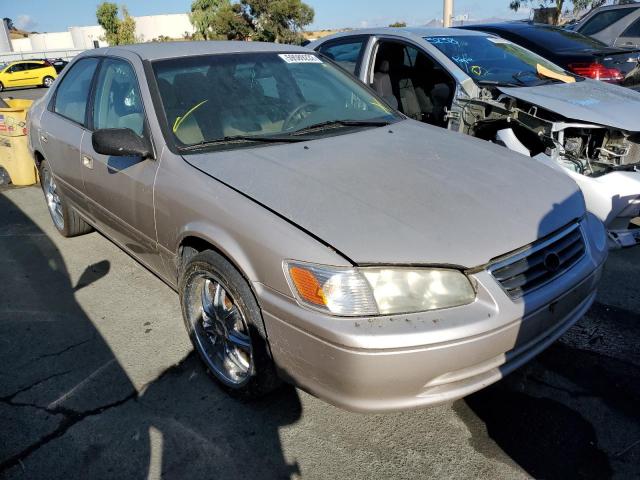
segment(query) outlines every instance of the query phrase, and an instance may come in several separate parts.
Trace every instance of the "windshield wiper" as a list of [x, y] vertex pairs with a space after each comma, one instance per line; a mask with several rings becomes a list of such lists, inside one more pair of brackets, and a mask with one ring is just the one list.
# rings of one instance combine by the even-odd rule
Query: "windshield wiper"
[[182, 147], [178, 147], [178, 151], [191, 151], [218, 145], [222, 145], [234, 143], [292, 143], [305, 141], [305, 139], [297, 138], [290, 136], [269, 136], [247, 135], [236, 135], [232, 136], [227, 136], [219, 139], [211, 140], [204, 140], [198, 143]]
[[523, 85], [509, 82], [490, 80], [475, 80], [477, 84], [484, 85], [490, 85], [508, 87], [519, 87]]
[[380, 127], [389, 125], [393, 122], [382, 120], [334, 120], [330, 121], [313, 124], [298, 130], [291, 132], [292, 136], [315, 132], [316, 131], [321, 131], [338, 127]]

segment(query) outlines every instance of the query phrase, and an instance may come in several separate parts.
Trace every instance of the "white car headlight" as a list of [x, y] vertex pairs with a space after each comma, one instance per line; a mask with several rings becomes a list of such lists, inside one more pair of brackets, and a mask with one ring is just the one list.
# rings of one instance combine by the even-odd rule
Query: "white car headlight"
[[292, 291], [300, 304], [338, 316], [371, 316], [421, 312], [470, 304], [475, 300], [476, 294], [468, 278], [458, 270], [435, 268], [371, 267], [359, 268], [349, 268], [318, 265], [299, 262], [285, 262], [284, 269]]

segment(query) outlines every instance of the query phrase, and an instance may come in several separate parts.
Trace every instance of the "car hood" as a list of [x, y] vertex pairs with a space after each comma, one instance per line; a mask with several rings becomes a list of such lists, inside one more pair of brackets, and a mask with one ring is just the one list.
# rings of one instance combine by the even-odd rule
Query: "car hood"
[[616, 128], [627, 131], [634, 132], [640, 131], [640, 94], [632, 90], [603, 82], [587, 80], [569, 84], [562, 83], [529, 87], [499, 87], [501, 92], [511, 97], [527, 102], [563, 116], [569, 119]]
[[[195, 167], [260, 203], [326, 242], [356, 264], [432, 264], [471, 267], [482, 265], [494, 258], [526, 245], [556, 230], [584, 214], [584, 200], [575, 183], [567, 177], [540, 163], [484, 141], [407, 120], [388, 127], [377, 128], [300, 143], [271, 145], [256, 148], [185, 155], [185, 160]], [[269, 235], [273, 232], [256, 232], [256, 235]]]

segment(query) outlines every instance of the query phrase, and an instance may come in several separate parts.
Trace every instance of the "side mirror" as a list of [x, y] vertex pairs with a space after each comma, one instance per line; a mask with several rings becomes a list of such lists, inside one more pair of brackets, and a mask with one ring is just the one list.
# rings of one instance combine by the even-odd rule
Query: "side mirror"
[[92, 144], [95, 151], [100, 154], [112, 156], [132, 156], [145, 158], [153, 158], [152, 148], [149, 142], [146, 138], [139, 137], [134, 131], [128, 128], [116, 128], [112, 129], [100, 129], [92, 133]]

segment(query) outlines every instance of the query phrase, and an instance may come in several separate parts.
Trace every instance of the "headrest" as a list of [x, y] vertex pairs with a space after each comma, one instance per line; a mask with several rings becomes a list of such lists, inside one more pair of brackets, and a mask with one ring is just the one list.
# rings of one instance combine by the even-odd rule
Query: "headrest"
[[381, 61], [378, 67], [377, 71], [381, 73], [389, 73], [390, 67], [389, 61], [388, 60], [384, 60], [382, 61]]

